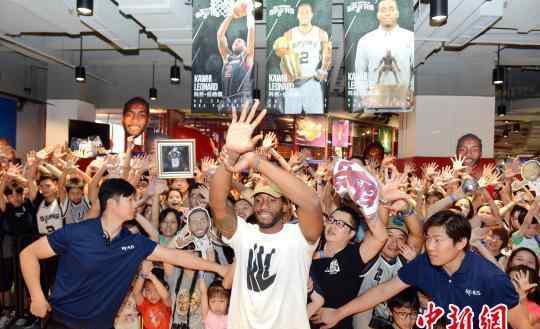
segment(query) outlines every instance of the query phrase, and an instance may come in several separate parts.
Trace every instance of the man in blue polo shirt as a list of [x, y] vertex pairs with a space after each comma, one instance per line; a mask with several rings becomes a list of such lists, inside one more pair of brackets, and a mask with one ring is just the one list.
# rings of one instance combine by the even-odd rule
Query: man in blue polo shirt
[[444, 310], [446, 317], [450, 314], [450, 304], [456, 305], [461, 312], [468, 305], [474, 313], [472, 323], [474, 328], [478, 328], [480, 314], [484, 305], [490, 308], [502, 304], [508, 308], [508, 323], [514, 328], [530, 328], [525, 309], [523, 308], [508, 276], [494, 265], [480, 256], [468, 250], [471, 233], [471, 227], [467, 219], [457, 213], [447, 210], [435, 214], [427, 220], [424, 226], [424, 233], [426, 237], [425, 252], [399, 270], [398, 276], [370, 290], [338, 309], [324, 309], [319, 313], [317, 321], [324, 324], [323, 328], [331, 328], [343, 318], [372, 308], [378, 304], [389, 299], [410, 286], [414, 286], [433, 297], [433, 303]]
[[[113, 327], [113, 319], [119, 308], [141, 263], [145, 259], [156, 262], [162, 262], [188, 268], [216, 272], [223, 275], [228, 268], [192, 256], [189, 252], [159, 247], [156, 243], [141, 235], [132, 235], [122, 224], [133, 218], [135, 211], [135, 190], [131, 184], [122, 179], [108, 179], [102, 185], [99, 192], [99, 201], [102, 208], [100, 217], [65, 227], [35, 242], [22, 251], [20, 255], [22, 272], [31, 297], [31, 313], [44, 319], [51, 310], [48, 329], [108, 329]], [[59, 267], [49, 303], [42, 291], [39, 278], [40, 269], [38, 260], [48, 258], [59, 255]]]

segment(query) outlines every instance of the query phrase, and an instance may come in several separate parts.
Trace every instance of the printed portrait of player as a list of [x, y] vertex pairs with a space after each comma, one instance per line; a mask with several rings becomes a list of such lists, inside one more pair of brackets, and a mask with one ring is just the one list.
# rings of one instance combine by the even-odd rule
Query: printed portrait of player
[[142, 98], [136, 97], [129, 100], [124, 106], [123, 110], [122, 123], [127, 137], [136, 137], [142, 134], [145, 130], [149, 122], [150, 116], [150, 107], [148, 102]]
[[[240, 0], [235, 3], [231, 12], [224, 20], [221, 24], [217, 32], [217, 39], [219, 52], [223, 62], [221, 78], [222, 78], [223, 101], [222, 108], [240, 108], [246, 99], [250, 99], [252, 95], [252, 70], [254, 62], [255, 48], [255, 30], [254, 5], [252, 0]], [[226, 33], [232, 21], [243, 17], [246, 17], [248, 31], [246, 40], [239, 38], [233, 40], [230, 48]]]
[[280, 64], [282, 74], [286, 75], [288, 81], [294, 83], [294, 88], [288, 89], [284, 94], [284, 114], [299, 114], [303, 112], [310, 114], [322, 114], [324, 110], [324, 100], [323, 85], [327, 80], [332, 61], [332, 45], [327, 32], [319, 27], [312, 25], [312, 21], [314, 14], [312, 5], [308, 3], [300, 3], [297, 8], [298, 26], [294, 27], [275, 40], [273, 47], [276, 55], [281, 59]]
[[413, 90], [414, 40], [414, 32], [410, 31], [399, 26], [398, 21], [400, 14], [397, 0], [381, 0], [377, 7], [377, 19], [379, 23], [378, 28], [364, 35], [357, 43], [355, 62], [355, 72], [358, 78], [356, 94], [366, 107], [411, 107], [413, 103]]

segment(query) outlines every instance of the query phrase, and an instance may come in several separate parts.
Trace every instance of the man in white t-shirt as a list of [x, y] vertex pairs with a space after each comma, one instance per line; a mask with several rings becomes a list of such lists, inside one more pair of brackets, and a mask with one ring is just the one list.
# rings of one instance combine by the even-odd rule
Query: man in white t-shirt
[[[267, 111], [263, 111], [255, 118], [258, 100], [250, 111], [245, 104], [238, 121], [233, 109], [233, 119], [228, 131], [223, 156], [224, 164], [219, 167], [211, 182], [210, 195], [210, 203], [214, 216], [214, 223], [234, 250], [236, 259], [234, 278], [230, 304], [228, 329], [283, 329], [287, 328], [302, 329], [310, 329], [306, 308], [308, 275], [312, 257], [322, 231], [322, 213], [318, 197], [313, 190], [293, 175], [259, 156], [253, 151], [257, 137], [251, 138], [253, 131], [262, 120]], [[257, 225], [248, 224], [242, 219], [235, 216], [233, 207], [226, 202], [231, 186], [232, 174], [249, 168], [255, 170], [268, 180], [255, 188], [254, 209]], [[297, 207], [299, 224], [284, 224], [282, 220], [284, 198], [289, 198]]]

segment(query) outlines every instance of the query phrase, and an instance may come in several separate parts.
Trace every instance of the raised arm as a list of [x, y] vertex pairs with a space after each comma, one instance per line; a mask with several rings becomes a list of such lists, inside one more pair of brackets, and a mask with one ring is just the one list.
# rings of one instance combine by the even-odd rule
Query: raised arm
[[379, 218], [376, 212], [373, 216], [367, 216], [365, 221], [369, 229], [366, 235], [359, 248], [359, 252], [363, 262], [365, 263], [369, 262], [372, 258], [376, 256], [384, 246], [388, 237], [388, 235], [385, 226]]
[[231, 23], [233, 19], [232, 13], [231, 15], [227, 16], [221, 24], [217, 32], [217, 34], [218, 50], [224, 62], [226, 58], [230, 53], [230, 50], [228, 44], [227, 38], [226, 36], [226, 32]]
[[248, 62], [247, 64], [251, 66], [253, 62], [255, 54], [255, 19], [253, 13], [252, 5], [253, 1], [249, 1], [250, 6], [248, 6], [246, 19], [247, 21], [247, 28], [248, 30], [247, 37], [246, 54]]
[[207, 271], [210, 272], [214, 272], [222, 276], [226, 274], [228, 267], [220, 265], [216, 263], [205, 260], [199, 257], [196, 257], [187, 251], [170, 249], [158, 245], [146, 260], [157, 262], [162, 262], [190, 269]]
[[218, 229], [225, 237], [230, 238], [234, 235], [237, 225], [237, 219], [233, 207], [227, 204], [227, 199], [231, 186], [233, 168], [241, 154], [254, 150], [256, 142], [263, 136], [251, 137], [253, 132], [263, 119], [266, 113], [265, 109], [255, 118], [256, 111], [259, 103], [256, 99], [250, 111], [249, 104], [245, 101], [239, 119], [234, 108], [232, 112], [232, 121], [227, 132], [226, 141], [224, 148], [222, 163], [217, 169], [215, 174], [210, 184], [210, 205], [214, 214], [214, 223]]
[[391, 298], [400, 292], [409, 287], [396, 276], [392, 279], [370, 289], [363, 294], [337, 309], [323, 308], [316, 317], [316, 323], [323, 323], [322, 329], [329, 329], [335, 326], [338, 322], [347, 317], [371, 309], [377, 305]]
[[535, 215], [537, 215], [540, 209], [540, 198], [538, 197], [537, 197], [529, 209], [518, 231], [518, 234], [523, 237], [530, 224], [531, 224]]

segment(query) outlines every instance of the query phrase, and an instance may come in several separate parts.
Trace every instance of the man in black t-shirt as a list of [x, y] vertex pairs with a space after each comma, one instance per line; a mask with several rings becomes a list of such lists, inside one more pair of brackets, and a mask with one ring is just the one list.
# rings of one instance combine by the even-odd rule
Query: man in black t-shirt
[[[365, 219], [369, 230], [361, 244], [350, 242], [355, 236], [359, 221], [362, 219], [355, 210], [347, 207], [340, 207], [331, 213], [329, 217], [325, 222], [325, 228], [324, 233], [326, 242], [315, 256], [310, 270], [314, 280], [321, 288], [325, 302], [324, 307], [338, 307], [347, 303], [356, 297], [362, 281], [360, 275], [363, 271], [365, 264], [378, 254], [384, 245], [387, 238], [387, 233], [383, 224], [377, 217], [370, 217]], [[334, 328], [345, 329], [353, 329], [352, 317], [348, 317], [339, 322]]]

